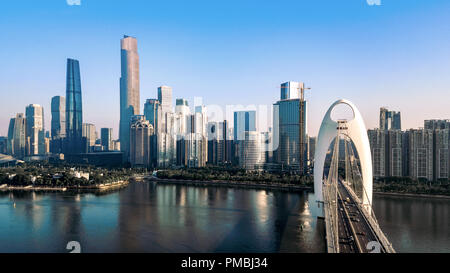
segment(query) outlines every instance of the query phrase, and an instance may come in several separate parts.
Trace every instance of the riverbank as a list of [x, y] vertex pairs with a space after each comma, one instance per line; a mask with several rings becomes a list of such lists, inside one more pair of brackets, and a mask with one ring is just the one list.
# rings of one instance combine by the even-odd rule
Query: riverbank
[[387, 196], [409, 197], [412, 198], [428, 198], [445, 199], [449, 199], [450, 201], [450, 196], [443, 195], [439, 195], [421, 194], [405, 193], [387, 192], [374, 192], [374, 195]]
[[152, 178], [148, 180], [163, 184], [184, 185], [190, 186], [213, 187], [228, 187], [239, 188], [254, 189], [273, 190], [277, 190], [291, 192], [295, 192], [312, 191], [313, 187], [295, 185], [293, 184], [278, 184], [280, 183], [272, 184], [258, 183], [247, 181], [232, 181], [210, 180], [205, 181], [187, 180], [172, 179], [160, 178]]
[[[293, 192], [297, 192], [308, 191], [313, 192], [313, 187], [306, 186], [302, 186], [291, 184], [284, 184], [276, 183], [270, 184], [258, 183], [247, 181], [240, 181], [238, 182], [234, 181], [212, 180], [205, 181], [189, 180], [176, 179], [156, 178], [147, 179], [147, 180], [154, 181], [158, 183], [167, 184], [172, 184], [196, 186], [212, 187], [216, 186], [221, 187], [230, 187], [258, 189], [279, 190]], [[374, 195], [394, 196], [415, 198], [419, 197], [426, 198], [450, 199], [450, 196], [442, 195], [419, 194], [407, 193], [385, 192], [374, 192]]]
[[53, 192], [55, 191], [60, 192], [64, 192], [70, 190], [89, 190], [87, 191], [93, 190], [100, 191], [113, 190], [119, 188], [126, 187], [129, 183], [129, 181], [125, 180], [118, 181], [109, 183], [100, 184], [85, 186], [71, 186], [63, 187], [41, 186], [11, 186], [6, 184], [0, 185], [0, 191], [6, 192], [9, 191], [46, 191]]

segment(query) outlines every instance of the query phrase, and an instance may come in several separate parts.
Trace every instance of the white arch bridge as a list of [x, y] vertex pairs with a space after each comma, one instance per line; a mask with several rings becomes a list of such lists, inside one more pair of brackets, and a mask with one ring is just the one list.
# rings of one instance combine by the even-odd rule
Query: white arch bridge
[[[373, 184], [371, 152], [366, 129], [361, 114], [352, 102], [345, 100], [338, 100], [330, 107], [324, 118], [320, 129], [316, 146], [314, 169], [314, 188], [317, 201], [323, 203], [326, 228], [327, 249], [329, 253], [361, 253], [374, 252], [395, 253], [393, 247], [380, 228], [372, 208], [372, 196]], [[353, 113], [353, 119], [334, 121], [331, 116], [335, 107], [343, 104], [349, 106]]]

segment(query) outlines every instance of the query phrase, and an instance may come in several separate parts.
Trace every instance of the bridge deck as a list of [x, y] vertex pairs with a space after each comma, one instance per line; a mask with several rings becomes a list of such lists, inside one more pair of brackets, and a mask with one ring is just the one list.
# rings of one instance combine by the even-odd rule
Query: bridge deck
[[[373, 250], [369, 245], [370, 242], [379, 242], [380, 248], [380, 252], [384, 253], [389, 252], [395, 252], [390, 243], [384, 235], [375, 219], [359, 204], [359, 199], [349, 188], [339, 181], [337, 185], [337, 225], [338, 233], [334, 233], [332, 222], [333, 209], [331, 205], [334, 201], [330, 200], [325, 200], [325, 219], [327, 227], [327, 238], [329, 245], [328, 252], [351, 253], [367, 253]], [[335, 241], [339, 245], [338, 250], [332, 247], [331, 240]], [[336, 211], [336, 206], [333, 210]]]

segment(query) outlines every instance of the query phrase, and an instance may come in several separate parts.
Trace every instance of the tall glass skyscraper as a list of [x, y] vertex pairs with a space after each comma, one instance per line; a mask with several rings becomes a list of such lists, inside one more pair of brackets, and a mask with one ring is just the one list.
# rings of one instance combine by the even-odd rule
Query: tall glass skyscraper
[[83, 122], [82, 117], [82, 103], [81, 82], [79, 62], [78, 60], [68, 59], [67, 62], [66, 97], [66, 140], [65, 153], [70, 154], [77, 154], [83, 152], [82, 137], [82, 126]]
[[21, 159], [26, 156], [26, 119], [23, 113], [20, 113], [16, 115], [16, 117], [11, 119], [10, 122], [8, 134], [8, 140], [7, 149], [9, 154], [17, 158]]
[[26, 107], [26, 134], [29, 138], [30, 144], [29, 151], [29, 155], [34, 155], [45, 154], [45, 146], [44, 123], [44, 116], [43, 107], [39, 105], [35, 104], [31, 104]]
[[[300, 108], [300, 102], [299, 93], [302, 83], [290, 82], [281, 84], [281, 93], [280, 100], [273, 105], [274, 136], [273, 137], [278, 145], [274, 147], [276, 149], [275, 154], [275, 161], [284, 167], [292, 170], [305, 171], [307, 159], [307, 135], [306, 100]], [[303, 149], [304, 153], [300, 156], [300, 141], [302, 137], [304, 145]], [[300, 111], [303, 111], [303, 122], [300, 122]], [[300, 137], [300, 123], [303, 127], [302, 129], [303, 135]], [[303, 170], [299, 169], [303, 166]]]
[[256, 111], [236, 111], [238, 112], [234, 112], [234, 139], [235, 141], [244, 140], [245, 136], [245, 132], [252, 131], [256, 131]]
[[51, 124], [51, 135], [52, 139], [60, 139], [65, 137], [66, 135], [66, 101], [65, 97], [60, 96], [56, 96], [52, 98], [51, 103], [51, 111], [52, 115]]
[[121, 151], [124, 152], [124, 160], [129, 162], [130, 136], [130, 125], [132, 117], [140, 114], [140, 93], [139, 70], [139, 57], [137, 49], [137, 42], [136, 38], [125, 36], [121, 41], [121, 67], [120, 90], [120, 123], [119, 136], [121, 144]]

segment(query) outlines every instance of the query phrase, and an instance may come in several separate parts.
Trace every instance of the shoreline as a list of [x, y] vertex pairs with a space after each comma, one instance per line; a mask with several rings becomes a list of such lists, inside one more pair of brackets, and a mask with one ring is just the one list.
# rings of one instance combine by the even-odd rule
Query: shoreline
[[23, 191], [28, 191], [37, 192], [41, 191], [54, 192], [64, 192], [74, 190], [85, 190], [89, 191], [94, 190], [102, 191], [106, 190], [110, 190], [127, 186], [130, 182], [126, 180], [123, 180], [110, 183], [94, 185], [86, 186], [70, 186], [62, 187], [40, 186], [11, 186], [6, 184], [0, 185], [0, 191], [4, 192]]
[[[153, 181], [158, 183], [178, 185], [198, 186], [215, 187], [213, 186], [226, 187], [247, 188], [256, 189], [260, 189], [279, 190], [296, 192], [307, 191], [313, 191], [313, 187], [305, 186], [301, 186], [290, 184], [276, 184], [272, 185], [268, 184], [261, 184], [253, 182], [247, 181], [241, 181], [237, 182], [218, 180], [207, 180], [203, 181], [189, 180], [178, 179], [156, 178], [146, 179], [149, 181]], [[382, 192], [375, 192], [375, 190], [372, 194], [377, 195], [407, 197], [418, 197], [427, 198], [446, 199], [450, 199], [450, 196], [442, 195], [419, 194], [411, 193]]]
[[423, 194], [409, 193], [405, 193], [387, 192], [375, 192], [374, 190], [373, 194], [375, 195], [386, 196], [391, 196], [406, 197], [411, 198], [416, 197], [423, 198], [427, 198], [446, 199], [450, 199], [450, 196], [444, 195], [437, 195]]

